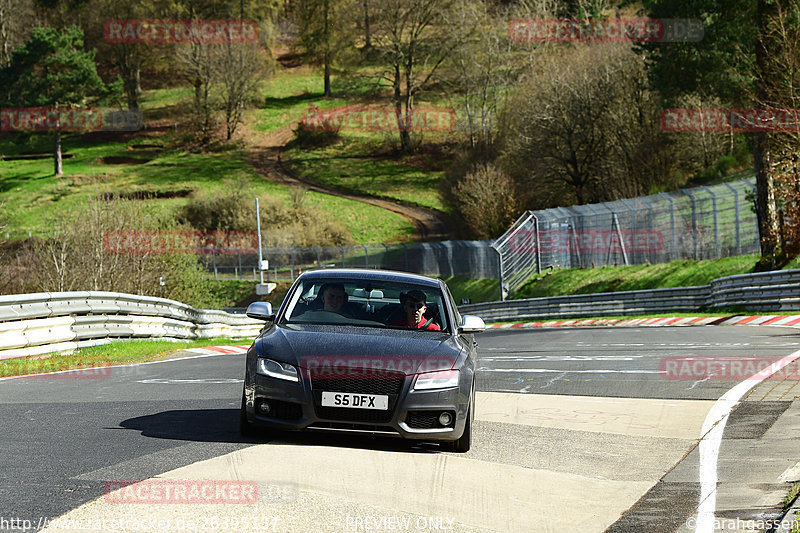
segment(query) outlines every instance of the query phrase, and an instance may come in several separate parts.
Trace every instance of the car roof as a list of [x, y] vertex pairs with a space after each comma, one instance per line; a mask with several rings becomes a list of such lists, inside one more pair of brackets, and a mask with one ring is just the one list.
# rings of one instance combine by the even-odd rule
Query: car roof
[[325, 280], [334, 279], [366, 281], [383, 281], [388, 282], [411, 283], [428, 286], [432, 288], [440, 288], [440, 280], [420, 275], [404, 272], [385, 270], [355, 269], [339, 269], [323, 269], [305, 272], [300, 275], [298, 279], [306, 280], [325, 279]]

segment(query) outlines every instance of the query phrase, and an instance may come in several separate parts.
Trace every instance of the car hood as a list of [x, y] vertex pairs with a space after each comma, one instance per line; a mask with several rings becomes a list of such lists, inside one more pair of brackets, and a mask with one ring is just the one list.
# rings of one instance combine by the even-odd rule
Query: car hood
[[462, 349], [449, 334], [444, 333], [385, 330], [370, 328], [352, 328], [305, 326], [297, 330], [280, 327], [273, 327], [255, 342], [258, 356], [271, 358], [298, 366], [305, 370], [333, 371], [338, 373], [352, 369], [377, 369], [401, 372], [407, 375], [453, 369]]

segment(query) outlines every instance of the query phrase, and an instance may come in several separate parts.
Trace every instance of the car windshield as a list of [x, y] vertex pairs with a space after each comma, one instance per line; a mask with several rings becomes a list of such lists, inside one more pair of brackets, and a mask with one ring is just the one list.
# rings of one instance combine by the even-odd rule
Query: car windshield
[[370, 280], [313, 279], [300, 282], [291, 294], [279, 325], [304, 324], [358, 326], [400, 329], [412, 329], [420, 331], [448, 331], [449, 327], [443, 293], [437, 288], [409, 283], [385, 282]]

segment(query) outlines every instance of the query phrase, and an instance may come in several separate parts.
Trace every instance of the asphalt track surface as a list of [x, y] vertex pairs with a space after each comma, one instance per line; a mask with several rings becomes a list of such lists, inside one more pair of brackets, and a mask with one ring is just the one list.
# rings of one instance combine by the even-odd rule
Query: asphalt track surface
[[[454, 531], [558, 531], [567, 526], [586, 531], [675, 531], [695, 509], [699, 484], [689, 476], [678, 484], [664, 486], [663, 475], [690, 459], [707, 407], [739, 381], [665, 379], [660, 370], [666, 357], [783, 357], [800, 350], [800, 335], [796, 329], [745, 327], [613, 328], [489, 331], [480, 335], [478, 386], [484, 406], [476, 415], [475, 442], [466, 459], [439, 452], [437, 446], [388, 439], [323, 435], [284, 436], [281, 442], [308, 452], [349, 450], [367, 457], [424, 454], [424, 460], [446, 457], [455, 465], [469, 464], [471, 468], [531, 472], [537, 477], [528, 494], [518, 495], [518, 516], [493, 517], [491, 509], [478, 510], [483, 515], [461, 520], [461, 509], [453, 509]], [[220, 355], [114, 368], [106, 372], [0, 380], [0, 531], [15, 531], [38, 525], [102, 497], [109, 480], [144, 480], [178, 468], [264, 445], [266, 441], [245, 439], [238, 435], [238, 416], [244, 355]], [[792, 402], [764, 402], [763, 406], [731, 417], [728, 431], [747, 433], [752, 425], [770, 426]], [[353, 522], [324, 522], [324, 516], [313, 523], [296, 522], [274, 530], [365, 531]], [[447, 507], [448, 494], [438, 494], [440, 507]], [[652, 423], [653, 405], [658, 406], [659, 424]], [[544, 487], [570, 487], [564, 493]], [[425, 492], [432, 487], [409, 487]], [[407, 504], [401, 510], [415, 513]]]

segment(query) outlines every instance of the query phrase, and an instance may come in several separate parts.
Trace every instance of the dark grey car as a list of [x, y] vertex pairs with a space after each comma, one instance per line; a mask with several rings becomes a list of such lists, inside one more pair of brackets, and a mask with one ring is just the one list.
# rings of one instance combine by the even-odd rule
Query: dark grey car
[[[268, 303], [251, 303], [247, 316], [270, 321], [248, 351], [241, 411], [241, 432], [251, 436], [255, 429], [314, 430], [362, 432], [441, 442], [448, 451], [467, 452], [471, 445], [471, 428], [475, 406], [475, 378], [476, 346], [474, 334], [486, 328], [479, 317], [460, 315], [446, 285], [442, 281], [422, 276], [388, 271], [331, 269], [304, 273], [293, 284], [276, 315]], [[341, 299], [345, 300], [334, 312], [322, 298], [328, 290]], [[406, 319], [406, 307], [425, 314], [416, 322], [417, 315]]]

